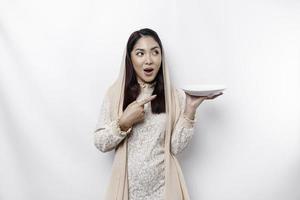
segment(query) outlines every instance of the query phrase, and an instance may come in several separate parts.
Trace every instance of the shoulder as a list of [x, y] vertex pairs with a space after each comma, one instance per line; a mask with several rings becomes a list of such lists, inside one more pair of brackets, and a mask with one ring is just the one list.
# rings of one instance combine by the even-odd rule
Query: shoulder
[[177, 97], [179, 102], [181, 106], [181, 108], [184, 104], [186, 96], [185, 91], [184, 93], [183, 89], [179, 88], [175, 88], [176, 97]]
[[102, 99], [102, 105], [106, 107], [109, 107], [111, 101], [113, 97], [113, 89], [112, 85], [110, 86], [105, 90], [104, 95]]
[[179, 88], [175, 88], [175, 92], [177, 97], [180, 99], [185, 99], [185, 91], [184, 93], [183, 89]]
[[106, 90], [104, 94], [104, 100], [108, 101], [115, 98], [117, 89], [116, 88], [116, 83], [114, 83], [110, 85]]

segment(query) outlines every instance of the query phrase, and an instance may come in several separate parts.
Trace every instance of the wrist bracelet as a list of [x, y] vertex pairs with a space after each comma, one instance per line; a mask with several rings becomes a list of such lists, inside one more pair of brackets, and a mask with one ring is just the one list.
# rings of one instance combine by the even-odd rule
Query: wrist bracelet
[[117, 128], [121, 136], [127, 136], [128, 134], [132, 129], [132, 127], [131, 127], [126, 131], [122, 131], [120, 126], [119, 121], [121, 119], [117, 119]]

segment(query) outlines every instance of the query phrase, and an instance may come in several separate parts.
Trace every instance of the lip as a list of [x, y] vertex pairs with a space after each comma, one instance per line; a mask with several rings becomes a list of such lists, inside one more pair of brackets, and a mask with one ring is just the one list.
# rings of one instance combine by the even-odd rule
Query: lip
[[154, 69], [152, 68], [148, 68], [150, 67], [143, 69], [145, 75], [147, 76], [151, 76], [153, 73]]

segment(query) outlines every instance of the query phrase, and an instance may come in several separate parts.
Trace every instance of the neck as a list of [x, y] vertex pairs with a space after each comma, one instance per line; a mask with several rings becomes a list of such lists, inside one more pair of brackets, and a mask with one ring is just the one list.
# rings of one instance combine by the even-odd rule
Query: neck
[[139, 79], [137, 79], [137, 81], [141, 88], [142, 86], [142, 88], [149, 87], [147, 88], [152, 87], [156, 84], [156, 81], [155, 80], [151, 82], [145, 82]]

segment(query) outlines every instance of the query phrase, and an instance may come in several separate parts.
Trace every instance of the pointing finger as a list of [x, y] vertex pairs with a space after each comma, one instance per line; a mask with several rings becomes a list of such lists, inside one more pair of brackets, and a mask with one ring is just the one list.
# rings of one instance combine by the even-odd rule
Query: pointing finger
[[153, 95], [151, 96], [150, 96], [138, 102], [139, 105], [141, 106], [151, 101], [155, 98], [156, 98], [157, 95]]

